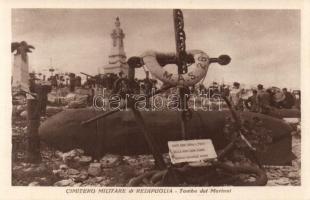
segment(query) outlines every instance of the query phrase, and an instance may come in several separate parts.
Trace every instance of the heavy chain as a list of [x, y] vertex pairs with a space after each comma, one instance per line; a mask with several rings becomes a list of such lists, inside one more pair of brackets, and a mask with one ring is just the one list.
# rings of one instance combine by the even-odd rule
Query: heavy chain
[[179, 9], [175, 9], [173, 10], [174, 26], [175, 33], [176, 49], [176, 60], [178, 67], [178, 72], [179, 74], [183, 74], [187, 73], [187, 61], [186, 46], [185, 42], [186, 38], [184, 30], [184, 25], [183, 14], [181, 10]]
[[[184, 23], [183, 14], [181, 10], [179, 9], [174, 9], [173, 11], [174, 25], [175, 34], [176, 48], [176, 63], [178, 67], [178, 73], [179, 75], [184, 74], [188, 72], [187, 65], [187, 57], [185, 39], [186, 41], [186, 36], [184, 30]], [[188, 107], [188, 103], [185, 94], [188, 94], [187, 88], [183, 88], [181, 87], [179, 91], [180, 96], [181, 98], [182, 104], [180, 104], [180, 108], [182, 109], [181, 120], [181, 125], [182, 139], [189, 139], [188, 130], [188, 121], [190, 120], [191, 116]]]

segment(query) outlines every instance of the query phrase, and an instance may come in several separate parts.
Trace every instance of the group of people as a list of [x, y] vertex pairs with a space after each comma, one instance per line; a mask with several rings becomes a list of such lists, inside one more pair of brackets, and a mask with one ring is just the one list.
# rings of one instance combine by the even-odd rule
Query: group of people
[[74, 73], [70, 73], [67, 75], [61, 75], [57, 74], [50, 76], [47, 80], [51, 82], [52, 87], [57, 88], [62, 88], [66, 86], [69, 86], [71, 92], [73, 92], [75, 89], [75, 87], [80, 87], [81, 85], [81, 78], [80, 76], [76, 76]]
[[[235, 110], [248, 110], [252, 112], [257, 112], [267, 114], [271, 111], [276, 108], [280, 109], [283, 108], [288, 109], [292, 108], [295, 104], [297, 100], [300, 100], [300, 92], [297, 96], [299, 95], [299, 99], [295, 99], [296, 93], [294, 95], [285, 88], [281, 89], [273, 87], [267, 89], [266, 90], [262, 84], [258, 84], [256, 89], [251, 90], [252, 95], [246, 99], [244, 97], [245, 93], [249, 91], [240, 87], [240, 83], [234, 82], [231, 88], [226, 85], [219, 85], [215, 83], [207, 89], [202, 84], [197, 88], [189, 88], [189, 93], [195, 93], [196, 90], [207, 94], [211, 97], [215, 94], [219, 94], [227, 96]], [[99, 84], [106, 87], [107, 85], [109, 89], [112, 89], [115, 84], [113, 84], [119, 77], [113, 74], [108, 74], [101, 76], [87, 77], [86, 85], [91, 84]], [[81, 86], [81, 78], [72, 73], [69, 73], [66, 85], [68, 85], [71, 92], [74, 92], [76, 86]], [[140, 93], [149, 93], [148, 91], [157, 83], [153, 81], [151, 85], [147, 84], [152, 80], [147, 78], [144, 80], [136, 81], [140, 89]], [[52, 76], [48, 79], [51, 83], [51, 86], [58, 87], [62, 84], [58, 84], [58, 80], [64, 80], [64, 77], [56, 75]], [[93, 94], [89, 96], [93, 96]]]
[[242, 97], [244, 91], [240, 86], [239, 82], [234, 82], [233, 86], [229, 93], [229, 98], [232, 104], [236, 110], [244, 110], [244, 107], [250, 111], [255, 112], [264, 113], [262, 114], [267, 114], [275, 108], [282, 109], [280, 108], [291, 109], [295, 104], [295, 99], [294, 95], [285, 88], [281, 90], [277, 88], [273, 87], [271, 88], [265, 89], [262, 84], [257, 85], [257, 89], [252, 89], [252, 95], [245, 100]]

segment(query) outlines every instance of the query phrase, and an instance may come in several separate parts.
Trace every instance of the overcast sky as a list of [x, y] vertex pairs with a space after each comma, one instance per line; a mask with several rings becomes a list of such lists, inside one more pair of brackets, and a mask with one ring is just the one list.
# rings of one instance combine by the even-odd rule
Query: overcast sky
[[[50, 65], [50, 58], [52, 58], [53, 66], [65, 72], [69, 71], [78, 73], [82, 71], [91, 74], [98, 74], [98, 69], [108, 63], [108, 56], [112, 45], [110, 33], [114, 27], [115, 18], [119, 15], [122, 28], [126, 36], [124, 42], [127, 58], [140, 55], [147, 50], [153, 50], [165, 52], [175, 52], [175, 45], [172, 14], [172, 10], [157, 10], [143, 9], [137, 10], [101, 9], [15, 9], [12, 12], [12, 41], [20, 41], [24, 40], [37, 48], [30, 55], [30, 66], [37, 71], [47, 69]], [[213, 81], [228, 82], [238, 81], [245, 84], [254, 85], [262, 83], [266, 86], [273, 86], [293, 88], [300, 88], [300, 13], [296, 10], [183, 10], [185, 24], [186, 40], [187, 49], [200, 49], [206, 52], [211, 57], [217, 57], [222, 54], [227, 54], [233, 59], [228, 66], [211, 65], [206, 80], [207, 84]]]

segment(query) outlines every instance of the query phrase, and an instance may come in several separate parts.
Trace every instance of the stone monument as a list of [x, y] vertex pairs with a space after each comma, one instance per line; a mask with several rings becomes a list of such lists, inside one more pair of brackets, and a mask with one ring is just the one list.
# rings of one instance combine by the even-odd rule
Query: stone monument
[[103, 67], [104, 69], [104, 73], [112, 73], [123, 76], [124, 77], [128, 75], [128, 66], [126, 60], [126, 55], [124, 49], [124, 45], [123, 40], [125, 36], [120, 26], [120, 22], [119, 17], [117, 17], [115, 23], [115, 27], [112, 32], [111, 34], [112, 40], [112, 45], [111, 52], [109, 56], [109, 63]]

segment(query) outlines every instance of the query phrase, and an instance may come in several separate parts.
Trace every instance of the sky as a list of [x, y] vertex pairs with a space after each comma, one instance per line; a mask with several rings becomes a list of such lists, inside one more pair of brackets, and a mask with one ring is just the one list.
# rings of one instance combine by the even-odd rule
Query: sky
[[[175, 45], [172, 10], [167, 9], [29, 9], [12, 9], [12, 42], [25, 41], [37, 48], [29, 55], [30, 67], [37, 72], [45, 72], [51, 65], [62, 72], [85, 72], [93, 75], [98, 73], [99, 69], [108, 63], [108, 56], [111, 50], [112, 42], [110, 34], [114, 27], [115, 18], [119, 16], [122, 28], [125, 34], [124, 45], [127, 58], [140, 55], [147, 50], [153, 50], [161, 52], [175, 52]], [[214, 81], [229, 83], [236, 81], [249, 86], [255, 86], [260, 83], [269, 86], [285, 87], [295, 89], [300, 89], [300, 14], [298, 10], [209, 10], [205, 9], [195, 10], [183, 10], [186, 38], [186, 50], [199, 49], [204, 51], [211, 57], [217, 57], [223, 54], [229, 55], [232, 59], [230, 65], [223, 66], [211, 64], [205, 81], [206, 85]], [[138, 77], [144, 76], [142, 69], [138, 73]], [[174, 70], [170, 65], [169, 70]]]

